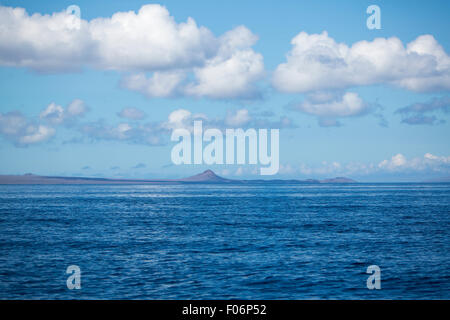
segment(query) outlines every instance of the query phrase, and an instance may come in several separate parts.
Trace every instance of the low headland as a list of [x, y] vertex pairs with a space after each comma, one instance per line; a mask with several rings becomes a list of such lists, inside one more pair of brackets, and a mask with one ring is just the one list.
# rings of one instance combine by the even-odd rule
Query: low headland
[[0, 175], [0, 184], [75, 184], [191, 184], [195, 183], [212, 184], [263, 184], [268, 183], [291, 184], [310, 184], [333, 183], [355, 183], [358, 181], [343, 177], [338, 177], [330, 179], [320, 180], [313, 179], [301, 180], [290, 179], [290, 180], [275, 179], [269, 180], [258, 179], [254, 180], [247, 180], [229, 179], [218, 176], [211, 170], [207, 170], [199, 174], [185, 178], [179, 179], [118, 179], [100, 178], [78, 177], [48, 176], [43, 176], [31, 174], [17, 175]]

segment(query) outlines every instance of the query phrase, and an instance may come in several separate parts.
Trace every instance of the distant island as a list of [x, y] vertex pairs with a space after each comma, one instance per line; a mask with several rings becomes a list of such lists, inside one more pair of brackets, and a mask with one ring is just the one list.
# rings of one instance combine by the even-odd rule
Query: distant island
[[450, 176], [445, 176], [447, 177], [442, 177], [434, 178], [423, 181], [425, 183], [449, 183], [450, 181]]
[[356, 183], [356, 181], [345, 177], [337, 177], [332, 179], [318, 180], [314, 179], [300, 180], [285, 180], [279, 179], [265, 180], [261, 179], [253, 180], [246, 180], [228, 179], [218, 176], [211, 170], [207, 170], [199, 174], [190, 177], [179, 179], [119, 179], [99, 178], [77, 177], [49, 176], [41, 176], [32, 174], [16, 175], [0, 175], [0, 184], [187, 184], [191, 183], [216, 184], [260, 184], [269, 183], [292, 184], [309, 184], [332, 183]]

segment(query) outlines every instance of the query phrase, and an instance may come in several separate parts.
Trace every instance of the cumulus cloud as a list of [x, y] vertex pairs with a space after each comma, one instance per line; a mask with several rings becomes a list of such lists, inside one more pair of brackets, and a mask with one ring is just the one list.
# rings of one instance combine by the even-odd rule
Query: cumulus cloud
[[308, 100], [298, 105], [299, 110], [314, 115], [321, 117], [345, 117], [359, 115], [364, 112], [367, 108], [366, 104], [363, 101], [356, 93], [348, 92], [341, 97], [337, 100], [332, 100], [321, 102], [312, 100]]
[[226, 125], [235, 127], [236, 126], [241, 126], [246, 124], [250, 121], [250, 117], [249, 112], [247, 109], [241, 109], [234, 112], [228, 111], [225, 119], [225, 123]]
[[24, 116], [20, 111], [12, 111], [4, 114], [0, 113], [0, 134], [13, 143], [18, 146], [26, 146], [47, 141], [55, 135], [56, 131], [55, 127], [61, 125], [72, 127], [80, 117], [84, 116], [88, 109], [82, 100], [76, 99], [65, 108], [53, 102], [48, 105], [45, 109], [41, 111], [38, 119]]
[[[335, 161], [324, 161], [312, 165], [304, 163], [296, 164], [288, 163], [280, 164], [279, 175], [294, 178], [298, 177], [302, 179], [308, 178], [319, 179], [334, 177], [350, 177], [365, 180], [379, 180], [379, 177], [384, 177], [383, 179], [396, 181], [403, 180], [426, 180], [432, 177], [443, 177], [450, 174], [450, 156], [440, 156], [429, 153], [424, 154], [422, 157], [408, 158], [402, 154], [398, 153], [390, 158], [377, 163], [371, 162], [366, 163], [355, 161], [351, 161], [346, 163]], [[250, 174], [257, 175], [257, 172], [252, 173], [253, 166], [247, 166], [243, 168], [246, 174]], [[234, 173], [229, 169], [224, 169], [229, 176]]]
[[79, 124], [76, 128], [81, 135], [83, 139], [87, 139], [91, 141], [115, 141], [133, 144], [138, 144], [158, 146], [167, 144], [169, 140], [171, 131], [178, 128], [185, 128], [192, 131], [194, 120], [206, 120], [207, 116], [200, 114], [193, 114], [189, 111], [185, 109], [177, 109], [170, 113], [166, 121], [140, 123], [142, 122], [121, 122], [117, 124], [112, 124], [108, 123], [104, 120], [92, 121]]
[[394, 169], [403, 167], [407, 163], [406, 159], [401, 153], [395, 155], [390, 159], [381, 161], [378, 166], [380, 168], [386, 168], [392, 170]]
[[57, 125], [61, 124], [65, 122], [67, 123], [85, 115], [88, 109], [83, 101], [79, 99], [75, 99], [65, 108], [53, 102], [48, 105], [40, 114], [40, 119], [45, 121], [50, 124]]
[[317, 117], [320, 126], [328, 127], [331, 126], [339, 126], [342, 124], [336, 119], [340, 118], [360, 116], [367, 114], [375, 108], [361, 99], [357, 93], [349, 92], [338, 94], [330, 92], [314, 92], [307, 95], [306, 99], [300, 103], [296, 104], [292, 106], [293, 109]]
[[397, 109], [395, 113], [402, 115], [402, 122], [407, 124], [414, 125], [428, 124], [429, 125], [445, 123], [444, 119], [439, 120], [435, 115], [425, 115], [427, 114], [439, 112], [448, 113], [450, 112], [450, 96], [444, 96], [442, 97], [436, 97], [427, 102], [415, 103], [402, 108]]
[[66, 111], [66, 118], [71, 118], [80, 117], [84, 116], [88, 109], [86, 105], [83, 101], [79, 99], [75, 99], [67, 106]]
[[426, 153], [422, 158], [419, 157], [408, 160], [405, 156], [399, 153], [400, 154], [394, 155], [391, 159], [383, 160], [378, 164], [378, 168], [387, 170], [392, 171], [403, 171], [407, 170], [420, 171], [428, 170], [437, 171], [449, 171], [450, 167], [450, 156], [437, 156], [430, 153]]
[[4, 114], [0, 113], [0, 134], [8, 140], [19, 146], [25, 146], [46, 141], [55, 135], [57, 127], [63, 126], [77, 135], [63, 143], [77, 143], [85, 141], [113, 141], [133, 144], [154, 145], [160, 146], [168, 143], [172, 130], [179, 128], [185, 128], [192, 132], [194, 120], [203, 120], [203, 128], [217, 128], [222, 131], [228, 128], [291, 128], [295, 127], [291, 120], [285, 117], [278, 117], [271, 112], [250, 112], [246, 109], [228, 110], [224, 116], [211, 117], [201, 113], [194, 113], [185, 109], [176, 109], [169, 114], [166, 120], [149, 122], [135, 121], [126, 120], [141, 120], [144, 116], [144, 112], [136, 108], [124, 108], [117, 114], [123, 119], [118, 123], [110, 123], [103, 119], [92, 121], [83, 121], [79, 118], [88, 110], [83, 101], [76, 99], [65, 108], [55, 103], [51, 103], [34, 118], [24, 116], [20, 111], [13, 111]]
[[245, 26], [240, 26], [228, 32], [219, 39], [220, 45], [217, 55], [211, 59], [208, 60], [202, 68], [195, 68], [194, 73], [196, 81], [187, 86], [186, 91], [188, 94], [196, 96], [205, 96], [213, 98], [251, 98], [259, 95], [253, 84], [258, 80], [261, 79], [264, 73], [264, 69], [263, 58], [261, 54], [254, 52], [251, 48], [256, 42], [258, 38], [248, 30]]
[[194, 71], [196, 81], [188, 85], [185, 90], [186, 94], [199, 97], [207, 97], [219, 99], [224, 98], [243, 98], [247, 99], [259, 97], [260, 93], [254, 85], [256, 81], [262, 78], [264, 72], [264, 68], [262, 55], [251, 50], [245, 50], [234, 53], [231, 57], [219, 57], [213, 60], [207, 62], [206, 66], [202, 68], [196, 68]]
[[124, 88], [141, 93], [148, 97], [164, 97], [162, 98], [178, 96], [183, 94], [183, 90], [181, 86], [181, 83], [186, 76], [185, 72], [179, 71], [169, 71], [165, 72], [154, 72], [152, 76], [148, 77], [143, 73], [134, 74], [126, 76], [122, 79], [121, 84]]
[[137, 14], [133, 11], [116, 13], [110, 18], [98, 18], [93, 20], [88, 24], [91, 37], [98, 45], [99, 64], [107, 69], [132, 70], [156, 70], [185, 67], [202, 64], [205, 59], [213, 54], [215, 50], [214, 45], [215, 39], [212, 33], [204, 27], [199, 27], [191, 17], [185, 22], [177, 24], [166, 8], [155, 4], [142, 6]]
[[[203, 65], [183, 70], [154, 72], [152, 76], [148, 77], [143, 73], [128, 75], [122, 81], [122, 86], [128, 89], [139, 92], [149, 97], [168, 97], [179, 96], [208, 97], [214, 99], [226, 99], [239, 98], [246, 99], [260, 97], [260, 92], [254, 84], [264, 76], [264, 65], [262, 55], [253, 51], [251, 47], [256, 43], [257, 37], [244, 26], [240, 26], [224, 34], [217, 41], [217, 53], [212, 57], [205, 60]], [[191, 82], [186, 80], [189, 74], [193, 74]]]
[[[208, 28], [197, 25], [194, 19], [189, 18], [184, 22], [177, 23], [165, 7], [155, 4], [141, 6], [140, 11], [117, 12], [110, 17], [93, 19], [89, 21], [78, 18], [64, 11], [46, 15], [37, 14], [30, 15], [22, 8], [0, 7], [0, 65], [6, 66], [23, 67], [42, 72], [70, 72], [87, 66], [102, 70], [112, 70], [127, 72], [121, 83], [123, 87], [143, 94], [149, 97], [168, 97], [180, 95], [215, 98], [251, 98], [259, 95], [254, 83], [263, 77], [264, 68], [262, 55], [253, 51], [252, 47], [257, 40], [256, 36], [244, 26], [239, 26], [217, 38]], [[74, 19], [78, 22], [80, 28], [74, 28]]]
[[37, 70], [66, 71], [88, 65], [110, 70], [155, 70], [185, 67], [202, 64], [206, 58], [213, 55], [215, 38], [207, 28], [197, 26], [191, 17], [184, 22], [177, 24], [166, 8], [156, 4], [142, 6], [138, 12], [118, 12], [109, 18], [97, 18], [90, 21], [80, 19], [80, 28], [73, 28], [73, 20], [78, 18], [64, 11], [46, 15], [37, 14], [29, 15], [23, 8], [0, 7], [0, 44], [0, 62], [4, 65], [26, 67]]
[[249, 110], [242, 108], [243, 109], [231, 110], [227, 110], [225, 117], [211, 117], [201, 113], [192, 113], [191, 111], [184, 109], [178, 109], [170, 113], [167, 121], [162, 122], [160, 126], [168, 130], [171, 130], [179, 128], [184, 128], [190, 131], [193, 131], [193, 123], [196, 119], [202, 121], [203, 128], [217, 128], [221, 130], [228, 128], [294, 128], [295, 124], [291, 120], [286, 117], [278, 117], [270, 112], [249, 112]]
[[145, 113], [141, 110], [137, 108], [133, 107], [126, 107], [128, 108], [123, 108], [117, 115], [122, 118], [124, 118], [132, 120], [142, 120], [144, 117], [145, 119]]
[[13, 143], [18, 146], [26, 146], [46, 141], [53, 137], [56, 131], [51, 127], [39, 124], [26, 118], [23, 114], [18, 111], [12, 111], [4, 114], [0, 113], [0, 134]]
[[50, 123], [57, 124], [61, 124], [64, 120], [64, 111], [63, 107], [60, 106], [55, 104], [56, 103], [52, 103], [47, 106], [47, 108], [43, 110], [40, 114], [40, 119], [44, 119]]
[[49, 15], [34, 14], [30, 15], [22, 8], [0, 7], [0, 64], [4, 66], [26, 67], [34, 70], [48, 72], [63, 71], [73, 71], [79, 69], [81, 65], [87, 61], [92, 62], [94, 58], [93, 50], [95, 46], [88, 32], [88, 22], [80, 21], [81, 30], [75, 30], [73, 26], [74, 20], [78, 18], [65, 12], [60, 12]]
[[205, 114], [199, 113], [194, 113], [194, 115], [191, 111], [184, 109], [178, 109], [171, 112], [168, 117], [167, 121], [162, 122], [160, 126], [167, 130], [172, 130], [180, 128], [184, 128], [190, 131], [193, 131], [193, 122], [196, 120], [201, 120], [207, 122], [209, 118]]
[[390, 177], [396, 177], [408, 175], [412, 177], [425, 177], [450, 174], [450, 156], [439, 156], [427, 153], [422, 157], [417, 157], [409, 159], [400, 152], [390, 158], [377, 163], [371, 162], [366, 163], [355, 161], [344, 163], [336, 161], [326, 161], [313, 165], [302, 163], [294, 165], [292, 164], [281, 164], [279, 171], [280, 175], [284, 175], [293, 176], [298, 175], [309, 178], [326, 178], [339, 176], [350, 177], [375, 177], [379, 176]]
[[410, 90], [420, 92], [446, 90], [450, 90], [450, 58], [441, 46], [432, 35], [422, 35], [405, 46], [397, 37], [385, 38], [377, 38], [372, 41], [359, 41], [350, 46], [343, 43], [338, 43], [324, 31], [320, 34], [309, 34], [305, 32], [301, 32], [291, 40], [292, 48], [287, 55], [287, 61], [279, 65], [274, 72], [272, 81], [275, 88], [283, 92], [298, 93], [321, 90], [334, 89], [344, 89], [356, 86], [379, 84], [392, 84]]
[[194, 113], [186, 109], [179, 109], [173, 111], [169, 114], [166, 120], [160, 121], [141, 123], [133, 122], [123, 122], [116, 124], [112, 124], [108, 123], [104, 120], [80, 123], [75, 128], [81, 135], [83, 139], [87, 139], [93, 141], [105, 140], [110, 141], [116, 141], [135, 144], [154, 145], [164, 145], [168, 143], [172, 130], [180, 128], [183, 128], [193, 132], [194, 121], [201, 120], [204, 129], [211, 128], [216, 128], [223, 131], [227, 128], [292, 128], [296, 126], [291, 120], [286, 117], [278, 117], [272, 113], [268, 112], [250, 112], [246, 109], [228, 110], [225, 116], [212, 117], [202, 113]]
[[54, 135], [55, 131], [54, 129], [46, 126], [40, 125], [36, 126], [28, 126], [26, 129], [26, 134], [20, 137], [18, 141], [21, 144], [26, 145], [38, 143], [47, 140]]

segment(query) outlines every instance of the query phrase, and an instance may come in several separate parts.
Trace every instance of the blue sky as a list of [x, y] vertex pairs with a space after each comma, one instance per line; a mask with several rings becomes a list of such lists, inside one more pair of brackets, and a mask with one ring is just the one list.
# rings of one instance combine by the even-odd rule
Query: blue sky
[[[218, 126], [280, 128], [280, 178], [316, 178], [344, 175], [363, 181], [409, 181], [450, 176], [449, 124], [450, 43], [448, 14], [450, 7], [449, 1], [345, 1], [199, 1], [0, 1], [0, 94], [0, 130], [1, 174], [22, 174], [28, 172], [46, 175], [71, 175], [144, 178], [186, 176], [204, 170], [207, 166], [171, 165], [170, 129], [175, 126], [169, 115], [185, 124], [200, 116]], [[228, 177], [259, 177], [252, 166], [217, 166], [211, 167], [218, 173]], [[64, 25], [71, 17], [62, 13], [72, 3], [80, 7], [82, 23], [80, 30], [66, 30]], [[368, 30], [366, 8], [373, 3], [381, 8], [381, 30]], [[196, 23], [181, 29], [190, 16]], [[150, 8], [139, 12], [145, 4], [159, 4]], [[25, 8], [27, 13], [12, 10], [17, 7]], [[116, 14], [131, 11], [136, 14]]]

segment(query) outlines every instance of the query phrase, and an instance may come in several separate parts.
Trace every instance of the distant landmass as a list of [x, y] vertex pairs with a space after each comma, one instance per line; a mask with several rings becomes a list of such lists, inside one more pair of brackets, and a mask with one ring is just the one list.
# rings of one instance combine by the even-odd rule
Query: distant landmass
[[49, 176], [41, 176], [32, 174], [16, 175], [0, 175], [0, 184], [174, 184], [197, 183], [226, 184], [262, 184], [267, 183], [300, 184], [340, 183], [355, 183], [358, 181], [343, 177], [337, 177], [332, 179], [318, 180], [314, 179], [300, 180], [285, 180], [279, 179], [265, 180], [261, 179], [255, 180], [246, 180], [228, 179], [218, 176], [211, 170], [207, 170], [199, 174], [190, 177], [179, 179], [117, 179], [99, 178], [77, 177]]
[[442, 177], [430, 179], [424, 181], [424, 182], [429, 183], [445, 183], [450, 182], [450, 176], [446, 176], [448, 177]]

